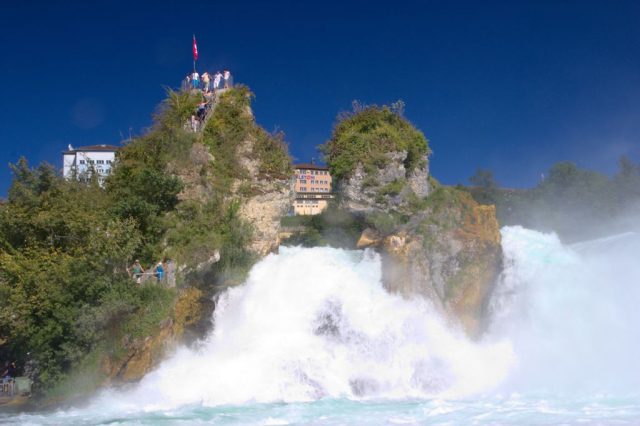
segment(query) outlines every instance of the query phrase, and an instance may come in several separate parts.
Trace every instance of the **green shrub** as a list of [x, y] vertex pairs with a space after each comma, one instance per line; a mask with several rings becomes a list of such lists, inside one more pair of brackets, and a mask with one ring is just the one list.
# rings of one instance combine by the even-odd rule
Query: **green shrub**
[[217, 188], [221, 190], [228, 190], [230, 179], [245, 177], [245, 170], [239, 165], [237, 154], [238, 146], [249, 138], [254, 128], [254, 122], [249, 110], [253, 94], [245, 86], [238, 86], [222, 94], [203, 131], [203, 143], [208, 146], [215, 155], [214, 172], [219, 184]]
[[389, 195], [394, 196], [400, 194], [404, 188], [406, 184], [406, 179], [397, 179], [381, 187], [379, 193], [384, 196]]
[[341, 179], [349, 176], [360, 161], [367, 170], [384, 167], [388, 160], [384, 154], [397, 151], [407, 151], [407, 156], [404, 164], [407, 171], [411, 171], [423, 165], [429, 152], [428, 142], [422, 132], [418, 130], [396, 110], [386, 106], [364, 106], [356, 105], [353, 113], [341, 114], [329, 141], [320, 147], [335, 179]]
[[256, 132], [257, 136], [254, 148], [254, 153], [259, 160], [260, 164], [259, 169], [260, 173], [267, 175], [286, 179], [290, 178], [292, 171], [291, 160], [288, 154], [288, 147], [284, 139], [284, 134], [280, 132], [273, 134], [267, 132], [260, 128], [256, 128]]
[[291, 160], [288, 153], [288, 148], [282, 133], [270, 134], [256, 124], [250, 112], [251, 101], [254, 96], [246, 86], [237, 86], [222, 94], [203, 132], [203, 143], [210, 147], [216, 158], [214, 165], [217, 187], [221, 192], [229, 189], [231, 179], [246, 177], [246, 171], [238, 162], [238, 150], [240, 145], [248, 141], [253, 141], [253, 152], [249, 154], [258, 161], [258, 171], [262, 174], [278, 177], [289, 177], [291, 172]]
[[366, 216], [366, 223], [373, 228], [377, 230], [384, 235], [392, 233], [400, 224], [401, 222], [398, 216], [390, 213], [379, 212], [375, 212], [370, 214]]

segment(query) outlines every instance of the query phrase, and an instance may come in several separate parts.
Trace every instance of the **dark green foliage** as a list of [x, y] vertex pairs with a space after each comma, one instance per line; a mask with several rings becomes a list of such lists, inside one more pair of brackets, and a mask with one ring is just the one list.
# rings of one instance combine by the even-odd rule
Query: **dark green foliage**
[[171, 161], [185, 161], [195, 139], [195, 135], [185, 130], [184, 126], [200, 101], [200, 97], [189, 92], [176, 92], [168, 90], [167, 97], [155, 115], [155, 123], [150, 132], [143, 136], [134, 140], [118, 153], [117, 166], [114, 170], [114, 174], [107, 179], [106, 189], [110, 197], [109, 210], [113, 216], [125, 219], [131, 219], [135, 221], [142, 237], [142, 242], [135, 255], [149, 262], [153, 260], [164, 231], [160, 219], [165, 213], [174, 209], [178, 202], [178, 193], [183, 189], [179, 178], [167, 174], [167, 164]]
[[[224, 184], [234, 177], [242, 177], [236, 155], [238, 146], [249, 135], [255, 142], [253, 156], [259, 160], [260, 173], [281, 176], [288, 175], [290, 163], [282, 135], [273, 136], [256, 126], [249, 111], [250, 92], [244, 87], [226, 92], [202, 135], [185, 130], [185, 126], [201, 98], [190, 93], [170, 91], [154, 117], [154, 124], [148, 133], [133, 140], [119, 151], [114, 172], [107, 180], [105, 190], [94, 181], [84, 183], [60, 178], [54, 168], [45, 164], [31, 170], [24, 158], [12, 167], [14, 178], [6, 203], [0, 204], [0, 354], [17, 360], [20, 368], [30, 356], [37, 361], [40, 373], [35, 386], [40, 391], [60, 395], [94, 387], [103, 379], [98, 366], [104, 354], [125, 356], [123, 342], [151, 335], [157, 331], [162, 320], [171, 317], [176, 291], [149, 283], [139, 287], [129, 277], [126, 268], [138, 257], [145, 266], [166, 256], [192, 268], [218, 251], [222, 257], [209, 272], [207, 285], [241, 279], [255, 259], [248, 248], [253, 230], [238, 215], [239, 205]], [[213, 183], [218, 188], [206, 201], [180, 200], [183, 182], [171, 171], [194, 166], [190, 156], [195, 142], [203, 142], [214, 150], [216, 160], [213, 165], [199, 163], [199, 171], [203, 184]], [[253, 189], [250, 182], [244, 190], [245, 196], [252, 195]]]
[[424, 164], [429, 151], [428, 142], [422, 133], [403, 117], [398, 109], [385, 106], [365, 106], [355, 103], [353, 112], [341, 114], [334, 129], [330, 140], [320, 147], [331, 170], [332, 175], [338, 179], [348, 177], [354, 170], [358, 162], [362, 162], [367, 171], [373, 168], [384, 167], [386, 160], [385, 153], [397, 151], [407, 151], [408, 155], [405, 161], [405, 167], [408, 172]]
[[284, 139], [284, 135], [281, 131], [273, 134], [267, 132], [260, 128], [256, 129], [256, 143], [254, 149], [254, 153], [260, 161], [259, 172], [270, 177], [289, 179], [292, 171], [291, 160], [288, 154], [288, 146]]
[[34, 170], [29, 169], [25, 161], [21, 160], [14, 168], [14, 178], [8, 202], [0, 208], [0, 234], [7, 245], [0, 253], [0, 340], [6, 340], [11, 354], [18, 360], [25, 360], [28, 352], [38, 362], [40, 369], [39, 385], [47, 387], [64, 376], [65, 371], [78, 362], [90, 348], [104, 336], [105, 328], [100, 326], [117, 314], [118, 310], [102, 303], [103, 297], [117, 288], [132, 285], [125, 272], [126, 261], [141, 241], [134, 221], [110, 216], [107, 211], [108, 200], [98, 186], [65, 181], [54, 173], [51, 166], [43, 165]]
[[282, 218], [281, 222], [285, 230], [290, 229], [295, 232], [293, 236], [282, 243], [286, 245], [301, 245], [306, 247], [321, 246], [328, 246], [351, 249], [355, 247], [358, 239], [362, 232], [366, 227], [361, 217], [357, 217], [346, 211], [330, 206], [329, 209], [318, 215], [308, 216], [292, 216]]
[[215, 250], [219, 250], [221, 259], [215, 266], [216, 278], [214, 284], [231, 279], [242, 279], [254, 260], [253, 255], [246, 249], [251, 240], [252, 231], [249, 225], [241, 220], [238, 214], [238, 202], [225, 203], [222, 198], [215, 198], [204, 204], [195, 202], [184, 202], [179, 205], [175, 212], [167, 216], [166, 226], [168, 230], [166, 236], [168, 245], [166, 252], [170, 257], [182, 259], [188, 258], [191, 263], [196, 264], [206, 261], [213, 254]]

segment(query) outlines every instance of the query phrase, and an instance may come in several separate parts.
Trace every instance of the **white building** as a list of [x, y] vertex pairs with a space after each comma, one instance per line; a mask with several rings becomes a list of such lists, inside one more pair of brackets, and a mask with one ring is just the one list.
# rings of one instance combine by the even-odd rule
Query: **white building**
[[115, 160], [115, 154], [119, 147], [111, 145], [94, 145], [75, 148], [69, 145], [68, 150], [63, 152], [63, 176], [68, 179], [75, 178], [81, 181], [85, 181], [91, 178], [92, 173], [97, 173], [99, 183], [102, 185], [107, 176], [110, 174]]

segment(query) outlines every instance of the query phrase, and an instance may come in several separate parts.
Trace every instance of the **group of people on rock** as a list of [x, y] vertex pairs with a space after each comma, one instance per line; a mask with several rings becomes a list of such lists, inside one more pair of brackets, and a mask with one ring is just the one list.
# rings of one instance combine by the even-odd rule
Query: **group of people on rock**
[[203, 100], [191, 116], [187, 124], [191, 131], [196, 132], [200, 129], [212, 105], [216, 92], [221, 89], [227, 89], [233, 87], [233, 80], [230, 70], [224, 70], [223, 72], [217, 71], [212, 77], [207, 71], [201, 75], [195, 71], [187, 75], [183, 81], [181, 89], [184, 91], [193, 90], [200, 90], [203, 96]]
[[137, 258], [134, 263], [127, 270], [131, 277], [135, 280], [136, 284], [141, 284], [144, 275], [152, 275], [156, 277], [158, 283], [162, 282], [165, 277], [165, 266], [167, 261], [165, 260], [158, 262], [152, 270], [146, 271], [145, 270]]
[[192, 89], [201, 90], [205, 93], [209, 93], [223, 88], [227, 89], [233, 86], [232, 76], [229, 70], [217, 71], [212, 77], [207, 71], [200, 75], [194, 69], [193, 73], [188, 74], [182, 84], [182, 90], [188, 90]]

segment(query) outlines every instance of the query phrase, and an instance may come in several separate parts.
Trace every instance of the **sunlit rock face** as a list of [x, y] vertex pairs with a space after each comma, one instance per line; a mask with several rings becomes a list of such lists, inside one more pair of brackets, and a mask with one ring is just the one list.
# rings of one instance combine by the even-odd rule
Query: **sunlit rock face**
[[[389, 205], [400, 207], [407, 206], [410, 196], [424, 197], [428, 195], [430, 186], [428, 181], [429, 173], [429, 164], [426, 158], [422, 166], [410, 171], [406, 170], [404, 163], [407, 157], [407, 151], [389, 152], [384, 155], [385, 160], [383, 166], [370, 170], [366, 170], [361, 163], [357, 165], [351, 175], [338, 183], [338, 191], [341, 196], [341, 206], [347, 210], [357, 213], [362, 213], [385, 209]], [[397, 192], [384, 193], [381, 199], [381, 193], [392, 184], [401, 184], [402, 188]]]
[[[408, 296], [417, 293], [427, 297], [452, 317], [456, 318], [470, 335], [477, 336], [482, 332], [485, 308], [501, 268], [501, 256], [500, 235], [494, 207], [478, 205], [467, 196], [460, 196], [464, 200], [461, 206], [437, 213], [431, 212], [431, 217], [427, 214], [424, 220], [416, 226], [410, 225], [386, 237], [382, 243], [384, 283], [390, 291], [396, 291]], [[452, 220], [451, 226], [442, 226], [442, 219]], [[435, 214], [444, 215], [434, 219]], [[425, 226], [425, 222], [433, 222]]]
[[429, 180], [428, 163], [408, 173], [404, 166], [407, 152], [392, 152], [387, 154], [383, 166], [368, 171], [359, 163], [350, 176], [339, 183], [341, 207], [357, 215], [395, 215], [401, 223], [392, 222], [391, 229], [365, 229], [356, 245], [360, 248], [377, 247], [382, 254], [384, 284], [388, 290], [408, 296], [419, 294], [431, 300], [435, 306], [460, 323], [470, 335], [477, 336], [482, 332], [485, 307], [501, 267], [500, 233], [494, 206], [479, 205], [467, 193], [453, 188], [431, 187]]

